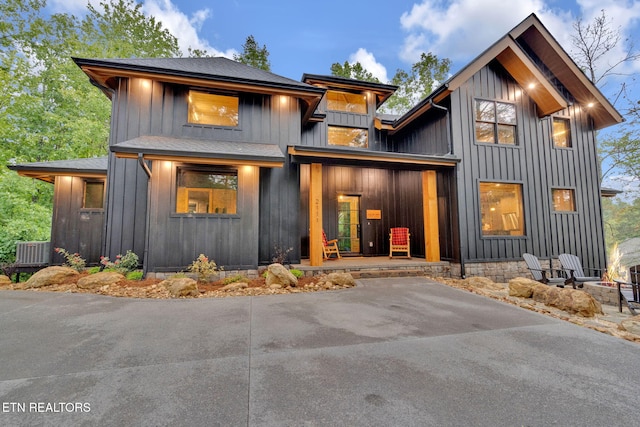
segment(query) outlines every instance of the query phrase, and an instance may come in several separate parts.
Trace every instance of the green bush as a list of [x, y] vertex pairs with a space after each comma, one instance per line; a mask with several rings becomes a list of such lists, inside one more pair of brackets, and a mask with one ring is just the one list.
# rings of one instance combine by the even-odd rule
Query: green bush
[[290, 272], [298, 279], [303, 277], [304, 276], [304, 272], [300, 270], [296, 269], [291, 269]]
[[138, 267], [139, 259], [137, 255], [133, 252], [128, 249], [125, 255], [118, 254], [114, 263], [108, 257], [100, 256], [100, 262], [106, 271], [115, 271], [124, 275], [137, 269]]
[[65, 265], [69, 267], [74, 269], [79, 272], [84, 271], [86, 264], [85, 259], [81, 257], [79, 253], [70, 253], [63, 248], [59, 248], [59, 247], [54, 249], [55, 252], [61, 254], [65, 259]]
[[95, 274], [99, 272], [100, 272], [100, 267], [96, 266], [97, 267], [92, 267], [86, 270], [90, 274]]
[[126, 279], [131, 280], [142, 280], [143, 278], [143, 271], [139, 270], [135, 270], [137, 271], [132, 271], [128, 273], [127, 272]]
[[211, 262], [205, 254], [200, 254], [198, 257], [187, 269], [189, 272], [196, 273], [199, 281], [206, 281], [207, 277], [218, 271], [216, 263], [212, 259]]
[[248, 279], [244, 276], [240, 274], [239, 274], [225, 278], [222, 282], [223, 286], [231, 283], [242, 282], [240, 281], [248, 282]]

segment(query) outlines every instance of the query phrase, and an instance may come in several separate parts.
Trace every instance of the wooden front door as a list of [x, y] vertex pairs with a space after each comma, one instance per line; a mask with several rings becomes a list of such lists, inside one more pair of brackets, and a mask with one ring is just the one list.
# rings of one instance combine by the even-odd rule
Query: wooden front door
[[340, 195], [338, 202], [338, 246], [341, 253], [356, 255], [362, 254], [361, 244], [360, 201], [360, 196], [344, 195]]

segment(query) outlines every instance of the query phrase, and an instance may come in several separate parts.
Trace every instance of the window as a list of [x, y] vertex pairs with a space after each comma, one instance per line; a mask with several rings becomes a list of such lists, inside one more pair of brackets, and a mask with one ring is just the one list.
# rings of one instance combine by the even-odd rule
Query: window
[[571, 148], [571, 136], [570, 131], [569, 120], [564, 118], [554, 117], [553, 119], [553, 123], [552, 138], [554, 146], [560, 148]]
[[90, 181], [85, 181], [84, 185], [83, 204], [83, 208], [88, 209], [104, 209], [104, 182]]
[[338, 111], [361, 114], [367, 114], [367, 101], [365, 95], [346, 92], [336, 91], [331, 90], [327, 92], [327, 110]]
[[178, 169], [176, 200], [176, 213], [221, 214], [237, 214], [237, 200], [238, 178], [236, 171], [217, 171], [186, 169]]
[[197, 124], [234, 127], [238, 126], [239, 108], [239, 101], [238, 97], [214, 94], [195, 91], [189, 91], [188, 100], [188, 123]]
[[575, 195], [573, 189], [553, 189], [552, 191], [553, 207], [554, 211], [559, 212], [575, 212]]
[[492, 143], [512, 145], [516, 145], [516, 112], [515, 105], [501, 102], [480, 100], [476, 100], [475, 105], [475, 125], [476, 141], [484, 143]]
[[480, 196], [482, 227], [482, 236], [523, 236], [525, 231], [524, 228], [524, 216], [522, 192], [522, 184], [483, 182], [480, 185]]
[[330, 126], [328, 128], [328, 144], [333, 145], [362, 148], [368, 148], [368, 131], [364, 129]]

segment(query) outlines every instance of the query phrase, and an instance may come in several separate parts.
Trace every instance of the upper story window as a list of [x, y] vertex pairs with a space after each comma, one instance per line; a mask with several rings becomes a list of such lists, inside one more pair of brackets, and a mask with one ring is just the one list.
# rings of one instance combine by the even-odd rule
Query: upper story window
[[85, 181], [84, 185], [83, 204], [82, 208], [89, 209], [104, 209], [104, 182], [100, 181]]
[[475, 100], [475, 133], [477, 142], [499, 144], [516, 145], [516, 109], [514, 104], [493, 101], [479, 100]]
[[237, 171], [209, 170], [179, 168], [177, 174], [176, 207], [176, 213], [221, 214], [237, 214], [237, 202], [238, 180]]
[[232, 127], [238, 126], [239, 112], [239, 97], [201, 92], [190, 90], [188, 97], [188, 123]]
[[341, 146], [361, 148], [368, 148], [368, 133], [367, 129], [331, 126], [328, 126], [328, 144]]
[[552, 189], [553, 210], [557, 212], [576, 212], [575, 203], [575, 194], [573, 189]]
[[572, 146], [571, 141], [570, 124], [569, 119], [557, 117], [553, 117], [553, 121], [552, 138], [554, 146], [560, 148], [569, 148]]
[[366, 95], [339, 91], [329, 90], [327, 93], [327, 110], [334, 111], [339, 111], [360, 114], [367, 114], [367, 100]]
[[482, 236], [524, 236], [525, 231], [524, 222], [524, 214], [522, 190], [522, 184], [487, 182], [479, 183], [481, 209], [482, 231]]

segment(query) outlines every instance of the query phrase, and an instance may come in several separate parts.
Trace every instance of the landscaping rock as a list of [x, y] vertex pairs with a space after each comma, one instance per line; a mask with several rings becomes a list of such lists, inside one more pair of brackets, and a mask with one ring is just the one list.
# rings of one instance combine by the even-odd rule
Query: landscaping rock
[[585, 317], [593, 317], [597, 314], [603, 314], [602, 307], [600, 303], [592, 296], [584, 291], [564, 288], [550, 287], [544, 292], [535, 294], [539, 301], [549, 306], [574, 314]]
[[297, 278], [287, 269], [283, 265], [275, 263], [268, 266], [266, 280], [266, 286], [269, 287], [273, 284], [279, 284], [283, 287], [291, 286], [292, 287], [296, 287], [298, 283]]
[[63, 283], [65, 281], [70, 277], [79, 276], [79, 272], [69, 267], [57, 266], [52, 266], [41, 270], [32, 275], [25, 284], [25, 288], [36, 288]]
[[77, 284], [78, 288], [83, 289], [95, 289], [110, 285], [115, 284], [125, 279], [125, 276], [119, 273], [115, 272], [98, 272], [98, 273], [89, 275], [82, 278], [78, 280]]
[[533, 294], [534, 290], [540, 283], [530, 279], [517, 277], [519, 278], [510, 279], [509, 284], [509, 296], [519, 297], [526, 298], [531, 298]]
[[326, 276], [326, 281], [330, 282], [335, 285], [343, 287], [352, 287], [356, 286], [355, 278], [349, 273], [331, 273]]
[[236, 282], [228, 284], [221, 288], [222, 291], [233, 291], [247, 288], [248, 284], [245, 282]]
[[640, 336], [640, 315], [636, 315], [636, 316], [623, 320], [620, 324], [621, 328], [630, 333], [636, 335]]
[[9, 277], [4, 275], [0, 275], [0, 285], [8, 285], [11, 283], [11, 279]]
[[199, 292], [196, 281], [190, 278], [171, 278], [163, 281], [158, 284], [165, 287], [170, 293], [173, 297], [192, 296], [198, 296]]
[[475, 277], [469, 277], [464, 280], [465, 286], [471, 288], [475, 288], [493, 290], [499, 290], [503, 289], [503, 286], [485, 277], [479, 277], [473, 276]]

